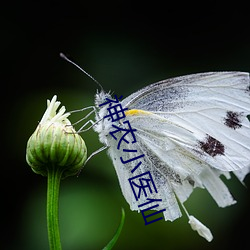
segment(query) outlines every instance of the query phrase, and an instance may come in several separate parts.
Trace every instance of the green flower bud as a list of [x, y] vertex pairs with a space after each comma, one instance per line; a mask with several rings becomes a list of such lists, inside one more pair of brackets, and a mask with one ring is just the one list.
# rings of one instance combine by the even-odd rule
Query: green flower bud
[[65, 177], [77, 174], [82, 167], [87, 157], [87, 151], [85, 143], [79, 134], [77, 134], [70, 122], [67, 118], [71, 113], [65, 113], [66, 109], [63, 105], [57, 113], [56, 112], [61, 102], [56, 101], [57, 96], [54, 96], [51, 101], [47, 100], [47, 109], [44, 114], [41, 121], [34, 132], [29, 139], [27, 144], [26, 159], [27, 162], [35, 173], [47, 176], [50, 168], [54, 168], [56, 170], [62, 171], [62, 177]]

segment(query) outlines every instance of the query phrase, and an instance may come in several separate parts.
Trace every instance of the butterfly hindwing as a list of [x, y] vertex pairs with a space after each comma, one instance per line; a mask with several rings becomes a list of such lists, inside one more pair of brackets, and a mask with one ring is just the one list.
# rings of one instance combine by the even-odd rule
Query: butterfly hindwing
[[[139, 180], [139, 176], [145, 179], [149, 178], [148, 174], [144, 176], [145, 173], [150, 173], [155, 183], [155, 188], [153, 188], [151, 182], [151, 194], [154, 199], [161, 199], [162, 201], [156, 210], [165, 209], [164, 215], [166, 220], [170, 220], [172, 221], [181, 216], [181, 213], [172, 187], [170, 183], [170, 178], [179, 179], [178, 175], [167, 166], [162, 164], [152, 150], [149, 148], [147, 143], [142, 143], [140, 137], [137, 137], [136, 146], [136, 152], [127, 152], [130, 151], [135, 150], [135, 145], [122, 142], [122, 150], [117, 149], [117, 144], [111, 144], [108, 150], [108, 152], [114, 164], [122, 192], [127, 202], [129, 203], [131, 210], [141, 210], [138, 205], [145, 203], [150, 195], [148, 189], [146, 195], [141, 189], [141, 193], [139, 194], [140, 190], [138, 180]], [[133, 192], [130, 180], [138, 185]], [[144, 156], [130, 162], [127, 162], [141, 155]], [[117, 135], [117, 142], [122, 138]], [[164, 170], [164, 175], [160, 172]], [[149, 205], [144, 207], [145, 210]], [[112, 142], [110, 137], [110, 144]], [[128, 141], [129, 137], [126, 138]]]

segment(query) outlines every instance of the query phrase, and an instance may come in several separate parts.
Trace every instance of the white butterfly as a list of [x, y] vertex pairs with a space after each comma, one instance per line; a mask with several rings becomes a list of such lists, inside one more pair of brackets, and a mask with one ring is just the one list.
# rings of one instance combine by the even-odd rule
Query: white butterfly
[[[212, 241], [212, 235], [209, 229], [188, 213], [183, 204], [190, 195], [195, 187], [206, 188], [220, 208], [236, 203], [228, 189], [221, 179], [220, 174], [230, 178], [230, 172], [234, 173], [241, 182], [250, 170], [250, 123], [247, 117], [250, 113], [250, 95], [249, 74], [240, 72], [211, 72], [178, 77], [161, 81], [150, 85], [134, 93], [120, 102], [125, 110], [126, 118], [112, 122], [109, 116], [109, 105], [100, 105], [112, 99], [111, 95], [103, 91], [97, 92], [95, 100], [96, 110], [96, 121], [93, 128], [99, 135], [100, 141], [108, 148], [108, 152], [113, 162], [118, 177], [122, 192], [131, 209], [141, 211], [140, 204], [147, 203], [148, 196], [140, 190], [140, 200], [136, 199], [135, 195], [132, 191], [130, 181], [136, 176], [141, 175], [141, 181], [147, 181], [148, 191], [150, 183], [146, 176], [142, 180], [144, 172], [149, 172], [153, 178], [157, 192], [151, 187], [151, 198], [162, 200], [154, 210], [165, 210], [163, 213], [166, 220], [173, 221], [181, 216], [179, 204], [181, 204], [188, 216], [191, 227], [208, 240]], [[129, 132], [123, 137], [128, 126], [127, 119], [134, 130], [134, 136]], [[153, 204], [146, 204], [143, 208], [150, 208]], [[136, 159], [140, 155], [144, 156]]]

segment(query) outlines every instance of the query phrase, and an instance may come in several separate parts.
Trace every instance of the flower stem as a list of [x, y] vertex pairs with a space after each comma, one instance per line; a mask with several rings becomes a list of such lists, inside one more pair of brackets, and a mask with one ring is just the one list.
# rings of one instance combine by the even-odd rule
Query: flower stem
[[60, 234], [59, 227], [59, 210], [58, 212], [59, 204], [59, 194], [60, 182], [62, 174], [63, 171], [59, 168], [54, 166], [53, 168], [49, 167], [48, 170], [47, 194], [47, 223], [48, 235], [50, 250], [61, 250]]

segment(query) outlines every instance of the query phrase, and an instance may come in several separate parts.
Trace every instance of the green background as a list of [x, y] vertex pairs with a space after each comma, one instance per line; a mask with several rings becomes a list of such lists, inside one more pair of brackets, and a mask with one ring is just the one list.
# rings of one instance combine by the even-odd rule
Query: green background
[[[3, 5], [1, 9], [1, 73], [2, 91], [1, 106], [2, 118], [1, 122], [2, 142], [2, 203], [1, 244], [4, 249], [47, 250], [48, 246], [46, 226], [46, 178], [33, 173], [25, 161], [26, 142], [35, 129], [46, 107], [46, 100], [56, 94], [68, 111], [93, 105], [97, 84], [58, 56], [61, 51], [67, 54], [77, 63], [100, 82], [106, 90], [125, 97], [138, 89], [151, 83], [171, 77], [199, 72], [227, 70], [249, 71], [250, 65], [249, 20], [246, 6], [236, 5], [219, 6], [212, 2], [198, 6], [151, 2], [118, 1], [114, 2], [47, 2], [35, 3], [18, 1]], [[185, 216], [171, 223], [162, 220], [145, 227], [142, 215], [130, 210], [122, 195], [114, 168], [105, 151], [90, 159], [79, 177], [70, 177], [62, 181], [60, 193], [60, 225], [63, 250], [102, 249], [113, 235], [119, 223], [121, 215], [121, 207], [125, 208], [126, 216], [124, 228], [114, 249], [215, 249], [228, 248], [234, 244], [240, 249], [248, 249], [249, 225], [249, 189], [240, 184], [234, 177], [226, 182], [237, 201], [236, 205], [223, 209], [218, 207], [205, 190], [196, 190], [185, 204], [189, 211], [211, 229], [214, 239], [210, 244], [190, 229]], [[102, 146], [94, 132], [90, 131], [82, 134], [88, 148], [89, 154]], [[83, 114], [71, 116], [71, 121], [77, 121]], [[246, 186], [250, 186], [249, 176], [245, 180]]]

